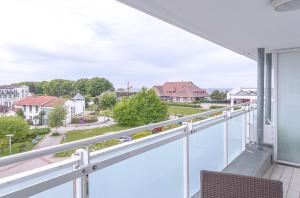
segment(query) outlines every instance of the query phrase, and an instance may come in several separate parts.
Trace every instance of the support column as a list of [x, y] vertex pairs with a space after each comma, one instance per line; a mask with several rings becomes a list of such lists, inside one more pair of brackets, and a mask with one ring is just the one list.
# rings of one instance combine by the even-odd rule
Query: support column
[[266, 82], [265, 89], [265, 109], [265, 124], [271, 124], [271, 107], [272, 101], [271, 96], [271, 92], [272, 86], [271, 88], [272, 78], [272, 55], [271, 53], [267, 53], [266, 56], [266, 79], [265, 84]]
[[257, 54], [258, 52], [257, 61], [257, 139], [259, 148], [262, 148], [263, 146], [264, 132], [264, 65], [265, 53], [265, 49], [263, 48], [258, 48]]

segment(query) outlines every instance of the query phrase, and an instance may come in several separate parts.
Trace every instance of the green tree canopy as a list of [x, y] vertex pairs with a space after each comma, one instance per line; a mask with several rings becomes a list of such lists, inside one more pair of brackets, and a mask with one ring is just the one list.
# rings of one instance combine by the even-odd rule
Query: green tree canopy
[[89, 95], [94, 96], [98, 96], [102, 93], [109, 90], [114, 90], [114, 88], [111, 82], [103, 78], [96, 77], [89, 79], [80, 79], [76, 81], [67, 80], [61, 79], [55, 79], [50, 81], [34, 82], [21, 82], [16, 84], [24, 85], [28, 86], [30, 92], [36, 94], [40, 94], [38, 95], [44, 94], [56, 96], [67, 96], [71, 97], [75, 95], [78, 91], [82, 94], [86, 96]]
[[216, 100], [221, 100], [226, 99], [227, 95], [226, 97], [226, 92], [220, 92], [219, 90], [215, 90], [211, 93], [210, 97], [211, 99]]
[[114, 90], [114, 88], [111, 82], [110, 82], [104, 78], [95, 77], [91, 79], [89, 83], [88, 93], [93, 97], [101, 95], [104, 92], [110, 90]]
[[14, 134], [14, 137], [19, 138], [24, 137], [29, 130], [29, 126], [27, 122], [22, 118], [18, 116], [9, 116], [7, 117], [3, 116], [1, 117], [0, 118], [0, 138], [4, 138], [6, 135], [10, 134]]
[[128, 98], [124, 98], [119, 102], [118, 102], [114, 108], [114, 119], [121, 125], [130, 126], [134, 126], [152, 123], [162, 121], [166, 119], [167, 115], [167, 104], [159, 99], [153, 90], [148, 90], [144, 87], [139, 93], [135, 95]]
[[51, 128], [55, 128], [59, 127], [63, 125], [63, 122], [66, 118], [67, 112], [64, 106], [62, 105], [58, 105], [54, 107], [52, 111], [48, 114], [49, 125]]
[[99, 108], [104, 110], [107, 109], [112, 109], [115, 105], [117, 101], [117, 97], [115, 93], [110, 91], [109, 91], [102, 93], [99, 100]]
[[88, 94], [89, 80], [90, 79], [81, 79], [77, 80], [74, 84], [75, 88], [75, 90], [80, 92], [81, 94], [86, 95]]

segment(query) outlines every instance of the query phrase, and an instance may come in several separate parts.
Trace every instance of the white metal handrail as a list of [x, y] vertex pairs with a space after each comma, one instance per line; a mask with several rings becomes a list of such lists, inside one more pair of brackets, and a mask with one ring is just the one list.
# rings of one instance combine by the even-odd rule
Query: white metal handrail
[[[51, 188], [91, 173], [111, 165], [130, 158], [163, 145], [188, 136], [193, 133], [198, 132], [204, 129], [246, 113], [255, 109], [255, 107], [249, 108], [248, 107], [237, 111], [217, 116], [196, 122], [192, 124], [190, 129], [185, 125], [170, 130], [166, 132], [157, 134], [111, 147], [91, 153], [90, 155], [93, 159], [124, 150], [129, 150], [124, 152], [119, 153], [108, 158], [104, 158], [98, 162], [92, 163], [73, 171], [68, 172], [45, 181], [19, 189], [13, 192], [3, 195], [3, 197], [8, 197], [29, 196], [43, 191], [46, 189]], [[171, 124], [189, 120], [228, 110], [233, 108], [253, 104], [251, 103], [245, 103], [247, 104], [242, 104], [206, 112], [174, 120], [167, 121], [168, 124]], [[125, 133], [130, 134], [138, 132], [145, 130], [149, 130], [151, 127], [155, 128], [162, 125], [161, 124], [166, 122], [159, 123], [127, 130], [118, 133], [112, 138], [123, 136]], [[13, 183], [24, 180], [25, 176], [28, 177], [29, 173], [23, 177], [12, 177], [0, 183], [0, 188], [12, 182]], [[88, 141], [79, 141], [81, 146], [76, 146], [76, 148], [86, 145], [93, 144], [89, 142], [97, 143], [99, 137], [90, 139], [89, 137]], [[65, 147], [63, 147], [65, 150], [70, 149], [69, 144]], [[134, 149], [127, 149], [137, 145], [142, 145], [139, 147], [134, 147]], [[43, 172], [35, 172], [36, 177]], [[43, 169], [43, 171], [49, 171], [53, 169]], [[52, 152], [51, 148], [48, 152]], [[47, 151], [45, 151], [48, 155]]]
[[212, 114], [221, 112], [248, 105], [252, 104], [254, 103], [245, 103], [226, 107], [196, 114], [172, 120], [169, 120], [161, 122], [143, 126], [138, 127], [114, 133], [101, 135], [94, 137], [88, 138], [81, 140], [71, 142], [39, 149], [26, 152], [5, 157], [0, 158], [0, 166], [8, 165], [26, 160], [35, 158], [55, 153], [73, 149], [83, 147], [97, 143], [103, 141], [133, 134], [146, 130], [150, 130], [172, 124], [189, 121], [194, 119], [203, 117], [208, 116]]

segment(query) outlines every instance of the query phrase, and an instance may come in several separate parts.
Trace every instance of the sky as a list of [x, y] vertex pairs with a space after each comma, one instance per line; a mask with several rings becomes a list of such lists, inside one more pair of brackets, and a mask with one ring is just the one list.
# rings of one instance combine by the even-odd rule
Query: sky
[[256, 62], [192, 34], [136, 10], [113, 0], [10, 0], [0, 0], [0, 84], [8, 84], [23, 81], [37, 81], [61, 78], [75, 80], [81, 78], [88, 78], [97, 76], [106, 78], [112, 82], [116, 88], [125, 87], [128, 81], [134, 87], [138, 88], [143, 86], [150, 87], [161, 84], [167, 81], [192, 81], [200, 87], [213, 88], [256, 87]]

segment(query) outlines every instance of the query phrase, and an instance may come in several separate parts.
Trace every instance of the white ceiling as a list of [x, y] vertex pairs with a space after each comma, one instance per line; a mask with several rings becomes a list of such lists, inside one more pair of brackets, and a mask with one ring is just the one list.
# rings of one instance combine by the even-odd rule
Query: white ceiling
[[118, 0], [121, 2], [138, 9], [153, 16], [191, 32], [201, 37], [244, 55], [256, 59], [256, 49], [260, 47], [264, 47], [269, 51], [280, 49], [300, 47], [300, 10], [285, 12], [279, 12], [275, 11], [271, 4], [271, 0], [182, 0]]

